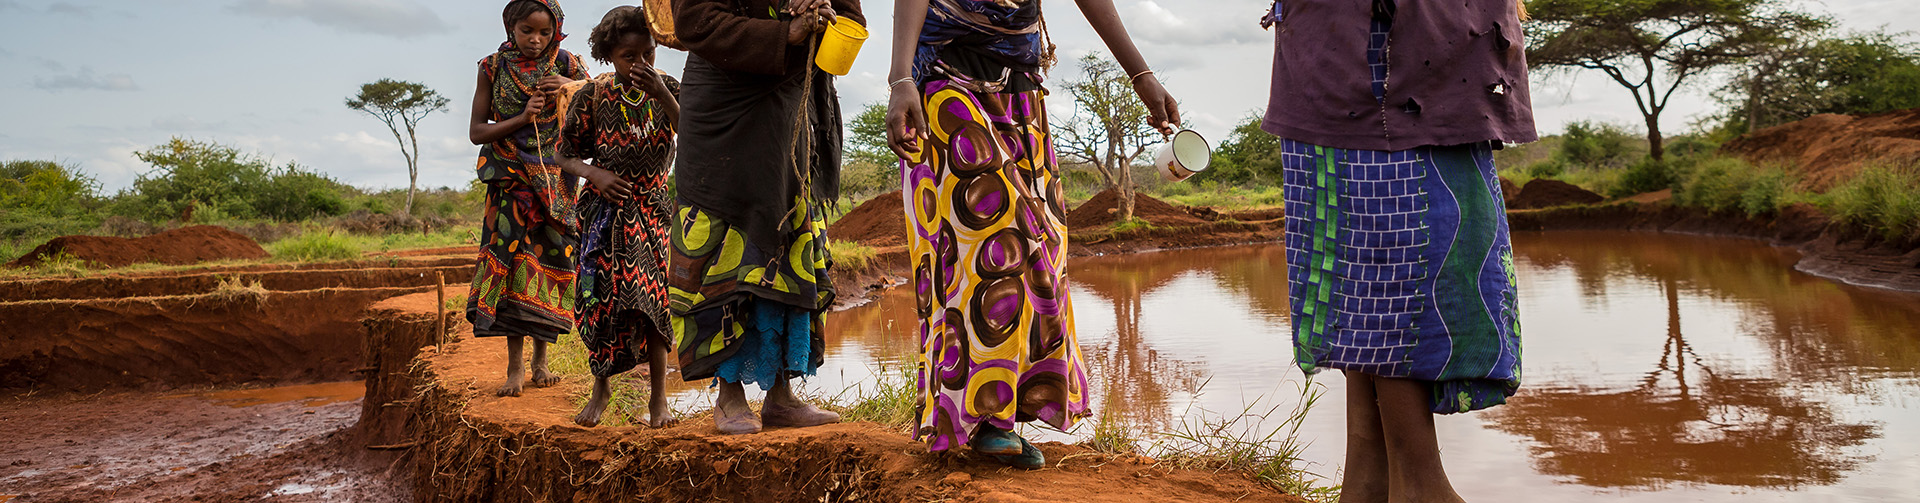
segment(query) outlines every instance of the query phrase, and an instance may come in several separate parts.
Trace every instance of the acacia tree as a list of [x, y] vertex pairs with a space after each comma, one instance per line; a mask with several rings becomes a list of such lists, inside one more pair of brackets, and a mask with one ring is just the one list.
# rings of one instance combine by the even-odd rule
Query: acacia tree
[[1074, 113], [1053, 130], [1059, 153], [1074, 162], [1092, 165], [1099, 173], [1108, 188], [1118, 188], [1120, 199], [1118, 219], [1124, 221], [1133, 219], [1134, 197], [1131, 166], [1152, 145], [1162, 142], [1162, 135], [1149, 125], [1150, 113], [1133, 90], [1128, 77], [1117, 62], [1103, 57], [1097, 52], [1080, 58], [1081, 74], [1080, 79], [1067, 82], [1065, 87], [1077, 103]]
[[[375, 82], [362, 85], [358, 95], [346, 99], [345, 103], [348, 108], [362, 112], [381, 120], [387, 125], [398, 143], [407, 163], [409, 174], [408, 194], [403, 209], [404, 213], [410, 214], [417, 186], [419, 148], [416, 133], [418, 123], [432, 112], [447, 110], [448, 100], [423, 84], [389, 79], [382, 79]], [[405, 137], [401, 133], [401, 128], [405, 128]]]
[[1675, 92], [1692, 80], [1715, 70], [1761, 54], [1798, 36], [1822, 30], [1830, 23], [1821, 17], [1785, 9], [1786, 0], [1531, 0], [1527, 7], [1532, 19], [1525, 25], [1529, 42], [1527, 56], [1530, 66], [1551, 70], [1598, 70], [1632, 93], [1646, 125], [1651, 157], [1662, 159], [1664, 151], [1659, 120]]

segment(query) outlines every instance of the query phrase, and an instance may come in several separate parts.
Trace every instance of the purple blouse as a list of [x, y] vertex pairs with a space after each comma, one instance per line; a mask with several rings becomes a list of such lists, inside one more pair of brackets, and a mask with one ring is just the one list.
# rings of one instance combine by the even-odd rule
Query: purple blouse
[[1277, 136], [1328, 147], [1388, 151], [1432, 145], [1454, 145], [1493, 140], [1519, 144], [1536, 140], [1525, 61], [1525, 45], [1513, 0], [1399, 0], [1392, 16], [1385, 54], [1386, 79], [1383, 93], [1377, 98], [1368, 52], [1375, 2], [1352, 0], [1282, 0], [1268, 19], [1274, 23], [1276, 45], [1270, 102], [1261, 128]]

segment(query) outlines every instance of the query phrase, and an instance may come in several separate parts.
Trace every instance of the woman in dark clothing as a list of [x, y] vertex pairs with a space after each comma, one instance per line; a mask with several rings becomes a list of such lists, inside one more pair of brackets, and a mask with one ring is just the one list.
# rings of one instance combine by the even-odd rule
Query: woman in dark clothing
[[1461, 501], [1443, 471], [1435, 435], [1434, 415], [1466, 412], [1502, 404], [1520, 385], [1520, 335], [1511, 247], [1492, 151], [1504, 144], [1535, 141], [1518, 0], [1465, 0], [1450, 2], [1279, 0], [1262, 23], [1277, 32], [1271, 99], [1262, 129], [1282, 138], [1288, 271], [1297, 366], [1309, 373], [1338, 368], [1347, 378], [1347, 450], [1341, 502]]
[[[720, 390], [715, 405], [716, 426], [725, 434], [753, 433], [765, 426], [810, 426], [839, 421], [838, 415], [807, 404], [794, 396], [789, 379], [814, 373], [823, 359], [821, 313], [833, 302], [822, 203], [837, 198], [841, 119], [832, 76], [816, 68], [809, 57], [816, 37], [837, 14], [864, 23], [856, 0], [675, 0], [675, 33], [690, 53], [683, 76], [676, 182], [679, 207], [673, 222], [669, 290], [672, 324], [682, 374], [687, 381], [714, 378]], [[769, 393], [757, 418], [743, 395], [745, 383], [757, 384]]]

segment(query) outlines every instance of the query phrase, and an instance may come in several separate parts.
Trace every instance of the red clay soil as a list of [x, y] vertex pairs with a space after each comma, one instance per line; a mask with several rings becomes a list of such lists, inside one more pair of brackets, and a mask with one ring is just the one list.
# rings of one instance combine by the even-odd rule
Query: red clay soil
[[1823, 191], [1850, 176], [1864, 166], [1875, 162], [1910, 163], [1920, 159], [1920, 108], [1862, 116], [1825, 114], [1753, 132], [1725, 143], [1720, 151], [1737, 155], [1755, 163], [1778, 162], [1796, 163], [1810, 190]]
[[187, 393], [125, 392], [92, 395], [66, 394], [0, 397], [0, 428], [7, 432], [6, 448], [0, 449], [0, 501], [11, 503], [94, 502], [241, 502], [268, 501], [300, 503], [342, 501], [385, 503], [409, 502], [411, 494], [403, 478], [393, 476], [396, 453], [367, 450], [352, 429], [359, 407], [360, 383], [347, 382], [279, 388], [202, 391]]
[[[1117, 210], [1121, 201], [1117, 189], [1108, 189], [1097, 194], [1068, 213], [1066, 223], [1070, 230], [1090, 230], [1111, 225], [1117, 222]], [[1206, 225], [1207, 221], [1196, 217], [1184, 210], [1141, 193], [1136, 192], [1134, 200], [1134, 216], [1156, 226], [1167, 227]]]
[[829, 227], [827, 235], [834, 239], [846, 240], [873, 247], [906, 246], [908, 237], [904, 209], [903, 197], [900, 191], [894, 191], [867, 200], [847, 213]]
[[270, 255], [250, 238], [222, 227], [203, 225], [174, 229], [141, 238], [126, 238], [95, 236], [66, 236], [55, 238], [9, 264], [12, 268], [38, 265], [46, 257], [62, 253], [107, 267], [120, 267], [140, 263], [153, 263], [179, 265], [226, 259], [264, 259]]
[[37, 301], [0, 303], [0, 315], [8, 335], [0, 338], [0, 388], [73, 391], [120, 387], [172, 387], [203, 384], [226, 385], [253, 382], [308, 382], [350, 379], [363, 364], [365, 331], [360, 318], [363, 309], [379, 300], [422, 290], [418, 288], [369, 288], [114, 299]]
[[1605, 197], [1574, 185], [1556, 180], [1541, 178], [1530, 181], [1522, 187], [1508, 207], [1514, 209], [1535, 209], [1561, 206], [1594, 204], [1605, 200]]
[[774, 429], [748, 436], [719, 435], [708, 414], [695, 415], [667, 428], [622, 427], [580, 428], [569, 422], [576, 409], [573, 398], [588, 386], [585, 377], [570, 377], [554, 388], [528, 388], [522, 397], [500, 398], [494, 394], [506, 356], [497, 344], [469, 344], [469, 340], [452, 344], [446, 353], [425, 353], [413, 369], [422, 393], [415, 403], [413, 431], [420, 443], [411, 451], [418, 499], [486, 502], [643, 500], [648, 501], [1091, 501], [1106, 502], [1195, 501], [1299, 502], [1297, 498], [1275, 492], [1239, 474], [1178, 469], [1133, 455], [1103, 455], [1082, 447], [1049, 442], [1041, 445], [1051, 463], [1048, 469], [1022, 472], [962, 454], [930, 454], [907, 434], [870, 423], [850, 423], [800, 429]]
[[419, 267], [370, 267], [335, 269], [300, 269], [183, 274], [159, 276], [104, 275], [75, 278], [48, 278], [0, 280], [0, 303], [37, 300], [82, 299], [193, 295], [210, 293], [224, 281], [246, 285], [258, 284], [269, 291], [294, 291], [335, 288], [421, 287], [435, 285], [442, 278], [449, 283], [467, 283], [473, 276], [474, 262], [464, 259], [460, 264]]

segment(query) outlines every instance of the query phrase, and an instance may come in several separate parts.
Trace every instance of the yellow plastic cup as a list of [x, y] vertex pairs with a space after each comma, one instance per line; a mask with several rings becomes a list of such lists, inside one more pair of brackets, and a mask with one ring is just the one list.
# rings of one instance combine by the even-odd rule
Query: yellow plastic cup
[[858, 23], [844, 16], [838, 16], [823, 36], [816, 58], [816, 63], [823, 71], [840, 76], [847, 75], [864, 42], [869, 36], [868, 30]]

